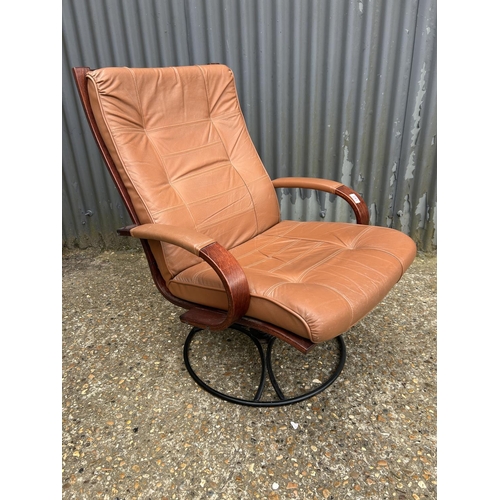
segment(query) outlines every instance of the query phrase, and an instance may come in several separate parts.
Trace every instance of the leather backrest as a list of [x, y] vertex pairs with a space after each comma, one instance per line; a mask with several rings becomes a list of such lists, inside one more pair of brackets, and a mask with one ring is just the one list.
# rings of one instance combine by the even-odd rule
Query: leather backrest
[[[275, 190], [250, 138], [238, 101], [233, 74], [227, 66], [217, 65], [158, 68], [101, 68], [87, 73], [91, 106], [102, 136], [122, 178], [141, 223], [162, 223], [192, 228], [211, 237], [226, 248], [230, 249], [248, 240], [279, 222], [279, 208]], [[165, 243], [159, 244], [152, 242], [152, 248], [166, 281], [200, 260], [184, 250]]]

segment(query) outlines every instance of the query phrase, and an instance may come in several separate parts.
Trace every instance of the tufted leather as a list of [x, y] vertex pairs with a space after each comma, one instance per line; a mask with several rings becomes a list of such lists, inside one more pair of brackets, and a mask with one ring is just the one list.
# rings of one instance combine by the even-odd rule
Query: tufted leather
[[[176, 225], [195, 229], [210, 236], [226, 248], [231, 248], [246, 241], [277, 223], [279, 219], [279, 207], [273, 185], [250, 139], [237, 97], [233, 75], [230, 69], [222, 65], [209, 65], [167, 68], [102, 68], [88, 73], [88, 90], [93, 112], [104, 140], [123, 180], [141, 223], [156, 223]], [[167, 279], [200, 260], [183, 249], [166, 243], [152, 243], [153, 250]]]
[[[255, 238], [235, 248], [231, 252], [243, 268], [249, 283], [251, 298], [247, 316], [255, 317], [274, 324], [316, 342], [322, 342], [346, 331], [375, 307], [401, 277], [415, 257], [415, 244], [410, 238], [399, 232], [388, 228], [342, 223], [283, 221]], [[169, 285], [174, 295], [219, 308], [227, 308], [225, 294], [214, 272], [205, 262], [181, 272]]]
[[[93, 112], [106, 145], [121, 176], [142, 225], [131, 231], [135, 237], [148, 238], [162, 274], [172, 294], [187, 301], [227, 310], [227, 301], [224, 289], [214, 270], [196, 255], [203, 246], [215, 241], [230, 251], [244, 270], [251, 293], [247, 316], [268, 322], [316, 342], [328, 340], [346, 331], [375, 307], [401, 277], [416, 256], [416, 246], [410, 238], [396, 230], [359, 224], [280, 221], [279, 208], [274, 187], [256, 152], [247, 130], [238, 101], [232, 72], [223, 64], [159, 69], [102, 68], [88, 73], [88, 91]], [[358, 203], [349, 190], [332, 181], [302, 180], [304, 187], [324, 188], [341, 195], [351, 203]], [[168, 230], [168, 226], [180, 226], [184, 231], [174, 231], [169, 240], [175, 244], [157, 241]], [[359, 220], [367, 220], [367, 213], [359, 212]], [[284, 186], [296, 182], [284, 179]]]

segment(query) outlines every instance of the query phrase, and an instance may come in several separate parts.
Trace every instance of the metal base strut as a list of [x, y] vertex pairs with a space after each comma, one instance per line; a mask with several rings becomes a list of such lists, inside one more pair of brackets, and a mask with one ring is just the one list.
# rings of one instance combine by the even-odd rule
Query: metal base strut
[[[287, 405], [303, 401], [312, 397], [320, 393], [331, 385], [338, 377], [344, 367], [346, 356], [346, 348], [342, 336], [336, 336], [339, 348], [339, 359], [334, 370], [326, 381], [317, 386], [312, 390], [294, 397], [286, 397], [280, 387], [273, 371], [271, 358], [272, 354], [272, 349], [277, 337], [275, 337], [254, 329], [243, 327], [239, 325], [232, 325], [229, 329], [238, 331], [244, 334], [253, 341], [259, 352], [261, 363], [261, 371], [259, 384], [253, 399], [245, 399], [232, 396], [219, 391], [209, 385], [197, 375], [192, 366], [189, 358], [190, 346], [196, 334], [204, 330], [196, 327], [192, 328], [186, 339], [183, 352], [185, 365], [189, 373], [196, 383], [206, 391], [215, 396], [226, 401], [236, 404], [254, 407], [274, 407]], [[267, 374], [277, 396], [276, 400], [261, 400], [263, 394], [266, 381], [266, 374]], [[268, 346], [264, 353], [263, 344]]]

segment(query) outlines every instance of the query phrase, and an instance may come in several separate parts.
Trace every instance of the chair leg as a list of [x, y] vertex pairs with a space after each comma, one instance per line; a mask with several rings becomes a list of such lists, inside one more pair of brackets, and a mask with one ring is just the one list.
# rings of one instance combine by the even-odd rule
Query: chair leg
[[[346, 356], [346, 347], [342, 336], [335, 337], [339, 347], [339, 352], [337, 364], [328, 379], [313, 389], [297, 396], [286, 397], [277, 380], [272, 365], [272, 350], [277, 338], [254, 329], [248, 328], [235, 324], [229, 328], [244, 334], [253, 341], [258, 350], [261, 364], [260, 382], [253, 399], [243, 399], [216, 390], [198, 376], [191, 364], [189, 357], [192, 342], [196, 334], [204, 330], [196, 327], [192, 328], [186, 339], [183, 352], [185, 365], [189, 373], [198, 385], [211, 394], [226, 401], [237, 404], [254, 407], [274, 407], [287, 405], [303, 401], [320, 393], [331, 385], [338, 377], [344, 367]], [[267, 374], [278, 399], [272, 400], [262, 400]], [[221, 332], [213, 332], [215, 336]], [[264, 352], [263, 344], [266, 348]]]

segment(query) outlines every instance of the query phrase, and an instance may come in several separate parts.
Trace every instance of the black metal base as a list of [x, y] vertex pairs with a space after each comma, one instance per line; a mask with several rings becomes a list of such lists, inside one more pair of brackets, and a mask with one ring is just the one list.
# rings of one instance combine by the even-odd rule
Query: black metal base
[[[232, 325], [229, 329], [238, 331], [244, 334], [252, 340], [259, 352], [261, 363], [260, 383], [253, 399], [243, 399], [226, 394], [215, 389], [202, 380], [195, 372], [190, 362], [189, 357], [190, 347], [195, 335], [203, 330], [195, 327], [191, 330], [184, 344], [184, 360], [187, 370], [198, 385], [211, 394], [226, 401], [236, 404], [255, 407], [272, 407], [288, 405], [306, 400], [320, 393], [331, 385], [338, 377], [344, 367], [346, 356], [346, 348], [342, 336], [336, 337], [339, 347], [339, 359], [335, 368], [327, 380], [316, 387], [314, 389], [294, 397], [285, 397], [285, 396], [277, 381], [273, 371], [271, 358], [272, 350], [276, 337], [267, 334], [257, 330], [244, 327], [237, 325]], [[276, 400], [261, 400], [263, 394], [266, 381], [266, 372], [277, 396]], [[263, 344], [267, 345], [266, 353], [264, 351]], [[216, 334], [221, 332], [213, 332]]]

